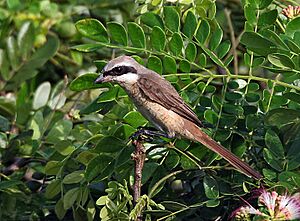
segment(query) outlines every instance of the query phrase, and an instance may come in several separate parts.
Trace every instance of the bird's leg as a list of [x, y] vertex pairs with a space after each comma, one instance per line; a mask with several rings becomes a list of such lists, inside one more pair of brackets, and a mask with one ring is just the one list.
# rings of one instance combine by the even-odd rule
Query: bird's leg
[[150, 142], [152, 141], [154, 137], [161, 137], [172, 138], [171, 136], [166, 133], [162, 131], [159, 131], [154, 128], [150, 127], [140, 127], [135, 133], [130, 136], [130, 139], [142, 139], [146, 141]]

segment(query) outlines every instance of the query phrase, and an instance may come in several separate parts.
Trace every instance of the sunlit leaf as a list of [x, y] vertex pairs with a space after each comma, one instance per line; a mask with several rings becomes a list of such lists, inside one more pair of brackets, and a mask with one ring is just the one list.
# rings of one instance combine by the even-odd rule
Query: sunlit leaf
[[96, 19], [90, 18], [87, 19], [79, 20], [75, 25], [77, 29], [80, 33], [82, 35], [93, 40], [105, 43], [107, 43], [109, 42], [109, 38], [108, 38], [106, 29], [101, 22]]
[[167, 28], [171, 30], [173, 32], [178, 32], [180, 27], [180, 20], [179, 15], [177, 11], [174, 7], [168, 6], [164, 7], [164, 11], [163, 9], [165, 23]]

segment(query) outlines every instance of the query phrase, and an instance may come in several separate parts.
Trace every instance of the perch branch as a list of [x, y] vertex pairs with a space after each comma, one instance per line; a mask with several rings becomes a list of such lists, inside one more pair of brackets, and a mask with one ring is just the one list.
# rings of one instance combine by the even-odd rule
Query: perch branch
[[[134, 191], [133, 198], [134, 204], [135, 206], [141, 196], [142, 176], [142, 171], [143, 169], [146, 156], [146, 151], [144, 145], [142, 144], [142, 140], [139, 136], [137, 139], [132, 142], [135, 147], [135, 150], [132, 158], [135, 162], [135, 166], [134, 173], [135, 179], [133, 189], [133, 193]], [[137, 218], [136, 221], [140, 221], [142, 220], [142, 216], [141, 214], [137, 214]]]

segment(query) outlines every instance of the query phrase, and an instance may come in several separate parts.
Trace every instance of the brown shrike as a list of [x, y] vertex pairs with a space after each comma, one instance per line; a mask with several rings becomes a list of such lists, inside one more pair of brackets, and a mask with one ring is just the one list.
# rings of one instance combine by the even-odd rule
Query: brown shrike
[[261, 179], [262, 175], [218, 143], [201, 130], [202, 124], [201, 122], [193, 111], [183, 100], [175, 89], [170, 83], [157, 73], [142, 66], [132, 58], [127, 56], [120, 56], [110, 61], [104, 68], [101, 75], [96, 79], [95, 83], [101, 83], [105, 82], [118, 83], [127, 93], [137, 108], [142, 114], [147, 119], [161, 132], [160, 134], [170, 138], [177, 137], [184, 138], [201, 143], [213, 151], [220, 155], [236, 168], [245, 174], [256, 179]]

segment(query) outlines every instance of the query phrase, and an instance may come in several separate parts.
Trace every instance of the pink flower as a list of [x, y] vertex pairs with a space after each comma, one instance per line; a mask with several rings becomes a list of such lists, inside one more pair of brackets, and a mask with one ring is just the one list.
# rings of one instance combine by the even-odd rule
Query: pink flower
[[282, 10], [282, 14], [283, 14], [287, 17], [291, 19], [298, 16], [299, 14], [300, 16], [300, 6], [293, 6], [289, 5], [288, 7]]
[[274, 191], [272, 193], [266, 192], [268, 191], [263, 190], [262, 194], [259, 197], [259, 202], [263, 204], [267, 207], [269, 212], [271, 216], [274, 216], [275, 211], [276, 201], [278, 194], [278, 193]]
[[231, 217], [231, 218], [233, 217], [237, 220], [247, 220], [248, 217], [249, 219], [249, 214], [257, 215], [261, 216], [265, 216], [265, 214], [261, 213], [261, 212], [250, 205], [246, 206], [239, 207], [237, 210], [236, 209], [233, 213]]
[[280, 218], [284, 220], [292, 220], [300, 218], [300, 199], [299, 194], [296, 194], [292, 196], [288, 196], [286, 193], [285, 195], [279, 196], [278, 199], [278, 212], [276, 216], [276, 218]]
[[[233, 217], [237, 220], [250, 220], [250, 215], [253, 215], [258, 218], [263, 218], [263, 220], [273, 220], [280, 221], [299, 219], [300, 217], [300, 193], [295, 194], [291, 196], [286, 193], [283, 195], [279, 195], [276, 191], [268, 192], [264, 189], [263, 189], [260, 196], [258, 198], [260, 208], [258, 210], [245, 201], [248, 206], [243, 206], [239, 208], [233, 213]], [[263, 208], [264, 206], [267, 210]], [[265, 211], [267, 212], [260, 212]]]

